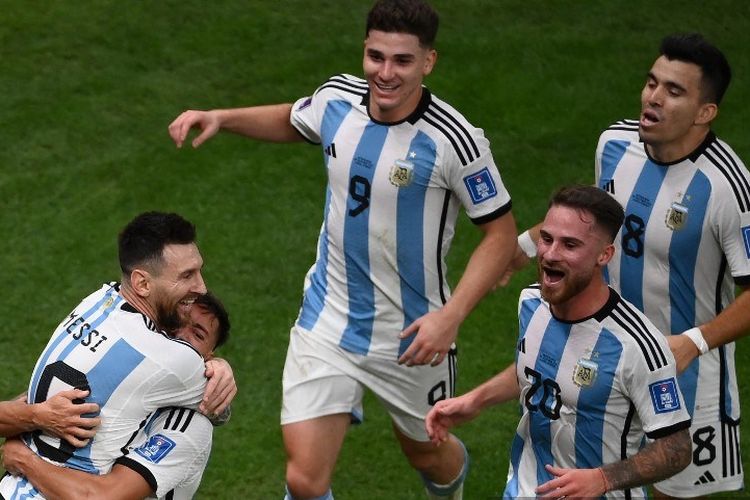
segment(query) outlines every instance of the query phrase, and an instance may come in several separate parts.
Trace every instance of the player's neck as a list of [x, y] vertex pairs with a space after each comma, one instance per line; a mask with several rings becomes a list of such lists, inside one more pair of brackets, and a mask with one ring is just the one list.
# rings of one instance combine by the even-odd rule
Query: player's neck
[[602, 278], [595, 276], [586, 288], [563, 303], [555, 304], [550, 306], [552, 312], [557, 319], [569, 322], [576, 322], [593, 316], [605, 306], [610, 296], [609, 288]]
[[156, 323], [156, 312], [149, 302], [138, 294], [129, 286], [127, 282], [123, 280], [121, 286], [120, 293], [125, 300], [137, 310]]
[[646, 147], [650, 157], [660, 163], [673, 163], [688, 157], [701, 145], [710, 131], [710, 127], [694, 127], [684, 136], [676, 140], [664, 143], [656, 144], [647, 143]]

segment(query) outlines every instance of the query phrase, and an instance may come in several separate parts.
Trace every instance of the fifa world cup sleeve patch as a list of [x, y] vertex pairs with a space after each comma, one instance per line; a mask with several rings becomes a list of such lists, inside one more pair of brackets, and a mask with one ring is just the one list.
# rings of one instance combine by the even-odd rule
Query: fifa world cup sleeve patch
[[174, 441], [160, 434], [155, 434], [145, 443], [134, 450], [137, 453], [152, 463], [159, 463], [176, 445]]
[[658, 414], [672, 412], [681, 408], [676, 382], [674, 378], [670, 378], [649, 384], [649, 390], [654, 410]]
[[312, 97], [308, 97], [299, 105], [296, 111], [301, 111], [306, 108], [310, 106], [312, 102]]
[[481, 170], [464, 178], [463, 180], [470, 194], [472, 200], [474, 204], [478, 204], [494, 197], [497, 195], [497, 189], [487, 166]]
[[746, 226], [741, 229], [745, 248], [747, 257], [749, 260], [750, 258], [750, 226]]

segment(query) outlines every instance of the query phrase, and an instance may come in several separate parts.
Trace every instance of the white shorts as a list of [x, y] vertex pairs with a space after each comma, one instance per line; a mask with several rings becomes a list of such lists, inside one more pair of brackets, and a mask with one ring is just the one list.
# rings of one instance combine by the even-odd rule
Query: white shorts
[[370, 389], [385, 407], [398, 429], [412, 439], [419, 441], [429, 441], [424, 425], [424, 417], [436, 402], [453, 396], [455, 392], [456, 368], [456, 354], [454, 348], [442, 363], [436, 367], [399, 365], [396, 359], [389, 360], [347, 352], [340, 347], [318, 339], [314, 333], [296, 326], [292, 328], [282, 380], [283, 394], [281, 421], [283, 425], [338, 413], [350, 413], [354, 422], [360, 422], [363, 418], [362, 400], [365, 388]]
[[688, 467], [674, 476], [653, 485], [660, 491], [673, 497], [684, 498], [708, 495], [713, 493], [735, 491], [743, 488], [743, 473], [740, 449], [740, 430], [739, 421], [734, 422], [727, 418], [720, 418], [717, 403], [707, 408], [699, 408], [695, 410], [691, 424], [690, 431], [692, 442], [692, 459]]

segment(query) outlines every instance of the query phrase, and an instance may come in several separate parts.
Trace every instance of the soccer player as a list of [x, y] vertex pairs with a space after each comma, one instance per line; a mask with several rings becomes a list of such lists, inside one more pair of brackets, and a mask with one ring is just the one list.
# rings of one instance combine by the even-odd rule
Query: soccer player
[[[409, 462], [422, 475], [430, 496], [460, 498], [467, 467], [466, 449], [455, 436], [439, 448], [431, 443], [424, 429], [424, 417], [433, 403], [452, 394], [455, 382], [455, 352], [453, 348], [460, 324], [497, 280], [514, 252], [516, 233], [510, 197], [503, 184], [483, 132], [470, 124], [461, 114], [421, 85], [437, 61], [434, 41], [438, 26], [438, 14], [422, 0], [379, 0], [368, 13], [363, 63], [364, 79], [344, 74], [331, 77], [310, 96], [289, 104], [206, 111], [185, 111], [169, 125], [170, 136], [180, 148], [194, 126], [202, 131], [192, 142], [195, 148], [222, 129], [257, 139], [280, 142], [307, 141], [321, 146], [328, 177], [327, 196], [316, 261], [306, 277], [302, 307], [292, 331], [283, 377], [282, 431], [287, 454], [286, 479], [289, 499], [331, 498], [330, 479], [346, 432], [353, 419], [361, 420], [363, 388], [371, 389], [390, 413], [398, 441]], [[454, 234], [456, 217], [462, 206], [484, 234], [451, 296], [446, 279], [445, 257]]]
[[[94, 440], [77, 449], [70, 443], [37, 431], [23, 435], [24, 440], [36, 454], [65, 466], [96, 474], [108, 471], [142, 421], [159, 408], [179, 406], [197, 410], [206, 387], [204, 359], [189, 346], [166, 335], [164, 330], [173, 330], [180, 325], [180, 309], [186, 309], [206, 291], [201, 272], [203, 261], [195, 241], [195, 227], [176, 213], [147, 212], [136, 217], [122, 231], [118, 240], [122, 282], [105, 285], [82, 301], [58, 326], [40, 357], [32, 374], [28, 392], [28, 402], [39, 403], [61, 391], [73, 388], [91, 391], [86, 401], [99, 405], [101, 422]], [[0, 495], [9, 500], [34, 497], [39, 494], [26, 479], [18, 476], [5, 476], [0, 483]], [[227, 401], [209, 402], [208, 413], [220, 411]]]
[[[626, 216], [622, 231], [615, 241], [620, 256], [609, 263], [607, 271], [611, 285], [641, 310], [666, 335], [681, 372], [679, 380], [692, 421], [693, 460], [690, 466], [669, 480], [656, 485], [657, 496], [682, 498], [740, 489], [744, 485], [740, 449], [740, 406], [734, 358], [735, 340], [750, 332], [750, 174], [736, 153], [710, 130], [731, 77], [730, 67], [723, 53], [698, 34], [679, 34], [663, 38], [660, 54], [649, 71], [641, 95], [640, 120], [622, 120], [609, 127], [600, 137], [596, 152], [596, 184], [624, 205]], [[735, 285], [742, 290], [735, 300]]]
[[[666, 341], [649, 320], [605, 283], [602, 272], [615, 253], [613, 242], [623, 221], [623, 208], [606, 193], [592, 186], [574, 186], [562, 189], [553, 196], [541, 227], [538, 245], [539, 283], [523, 290], [519, 300], [519, 333], [515, 364], [463, 396], [438, 402], [426, 418], [427, 431], [436, 444], [446, 440], [448, 428], [476, 417], [485, 407], [514, 399], [522, 405], [522, 415], [511, 448], [511, 465], [504, 498], [530, 497], [581, 498], [600, 497], [627, 498], [646, 495], [635, 488], [669, 476], [686, 467], [690, 460], [689, 417], [676, 380], [676, 366]], [[644, 448], [639, 449], [645, 434], [654, 440]]]
[[[100, 476], [52, 465], [37, 456], [19, 440], [10, 440], [2, 447], [3, 466], [12, 473], [24, 475], [45, 497], [76, 500], [81, 498], [140, 499], [151, 495], [175, 500], [192, 498], [198, 487], [210, 453], [213, 426], [207, 418], [196, 411], [183, 408], [166, 408], [155, 412], [128, 448], [129, 453], [119, 458], [110, 472]], [[217, 298], [210, 293], [199, 297], [190, 309], [188, 322], [175, 333], [175, 337], [187, 342], [207, 360], [213, 358], [213, 351], [227, 341], [230, 327], [228, 314]]]

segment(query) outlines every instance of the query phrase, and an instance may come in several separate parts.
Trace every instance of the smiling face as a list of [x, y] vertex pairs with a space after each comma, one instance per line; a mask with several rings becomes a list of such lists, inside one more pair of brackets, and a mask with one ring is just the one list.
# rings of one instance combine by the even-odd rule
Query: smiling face
[[189, 343], [207, 360], [213, 357], [213, 352], [219, 339], [219, 321], [213, 313], [202, 304], [197, 303], [191, 306], [183, 325], [175, 331], [174, 336]]
[[715, 104], [703, 102], [702, 87], [702, 71], [698, 65], [678, 60], [670, 60], [665, 56], [661, 56], [655, 62], [648, 74], [646, 83], [641, 93], [641, 114], [639, 122], [639, 132], [642, 140], [647, 144], [650, 154], [659, 161], [670, 162], [686, 157], [698, 147], [707, 133], [710, 123], [716, 115], [717, 109]]
[[422, 80], [431, 72], [437, 57], [435, 50], [420, 46], [418, 37], [411, 34], [371, 30], [365, 42], [363, 68], [369, 87], [369, 110], [375, 120], [388, 123], [400, 121], [406, 118], [417, 108], [422, 94]]
[[609, 292], [601, 276], [602, 269], [611, 258], [614, 252], [614, 246], [609, 242], [605, 232], [596, 226], [593, 215], [588, 212], [560, 205], [553, 205], [549, 210], [540, 229], [540, 238], [538, 242], [538, 270], [542, 297], [551, 304], [552, 310], [559, 319], [576, 320], [595, 313], [601, 305], [600, 301], [602, 290]]
[[206, 293], [206, 289], [201, 272], [203, 260], [196, 245], [192, 244], [172, 244], [165, 246], [162, 255], [162, 262], [158, 270], [150, 273], [150, 278], [152, 290], [148, 298], [156, 314], [156, 322], [159, 327], [165, 330], [173, 330], [180, 326], [180, 308], [184, 314], [198, 296]]

